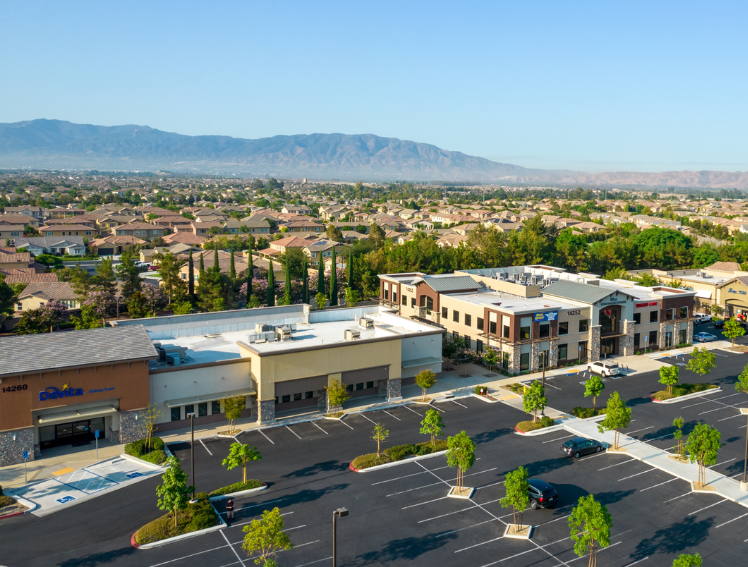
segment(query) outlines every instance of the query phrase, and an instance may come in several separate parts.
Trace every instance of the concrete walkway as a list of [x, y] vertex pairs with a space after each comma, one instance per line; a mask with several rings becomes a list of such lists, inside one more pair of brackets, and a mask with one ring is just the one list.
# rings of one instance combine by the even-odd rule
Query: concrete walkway
[[[694, 463], [683, 463], [669, 457], [673, 454], [621, 433], [619, 437], [619, 446], [627, 451], [623, 456], [627, 455], [688, 482], [692, 482], [698, 480], [698, 466]], [[727, 499], [748, 507], [748, 493], [741, 491], [739, 482], [706, 468], [706, 483], [715, 489], [715, 493]], [[598, 423], [576, 418], [563, 421], [563, 427], [571, 433], [584, 437], [604, 442], [612, 446], [614, 439], [614, 432], [598, 433]]]

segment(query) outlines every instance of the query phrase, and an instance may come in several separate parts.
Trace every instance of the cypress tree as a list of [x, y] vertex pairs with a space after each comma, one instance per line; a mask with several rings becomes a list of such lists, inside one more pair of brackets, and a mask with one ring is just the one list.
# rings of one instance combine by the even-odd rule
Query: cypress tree
[[354, 290], [354, 278], [353, 269], [354, 257], [351, 251], [348, 258], [348, 287]]
[[218, 251], [217, 246], [214, 250], [214, 264], [213, 271], [217, 273], [220, 273], [220, 269]]
[[331, 263], [330, 290], [330, 305], [333, 306], [338, 305], [337, 290], [337, 282], [336, 259], [336, 252], [334, 246], [332, 250]]
[[275, 297], [274, 293], [275, 289], [275, 284], [274, 269], [272, 260], [271, 258], [269, 265], [267, 281], [267, 306], [275, 306]]
[[247, 308], [249, 308], [250, 302], [252, 295], [253, 264], [252, 250], [251, 245], [248, 251], [248, 255], [247, 285], [246, 300]]
[[203, 257], [205, 253], [203, 250], [200, 254], [199, 261], [199, 272], [200, 274], [204, 273], [204, 261]]
[[308, 270], [306, 256], [303, 263], [302, 290], [302, 302], [308, 304], [309, 302], [309, 291]]
[[192, 249], [190, 249], [189, 259], [188, 264], [188, 291], [190, 300], [193, 304], [195, 299], [194, 288], [194, 265]]
[[322, 254], [320, 251], [320, 259], [318, 267], [318, 282], [317, 293], [325, 294], [324, 266], [324, 261], [321, 255]]
[[292, 301], [291, 294], [291, 276], [290, 263], [286, 260], [284, 270], [284, 277], [285, 281], [284, 286], [284, 305], [290, 305]]
[[230, 260], [229, 277], [230, 277], [232, 281], [237, 279], [236, 278], [236, 273], [235, 264], [234, 253], [233, 248], [230, 252]]

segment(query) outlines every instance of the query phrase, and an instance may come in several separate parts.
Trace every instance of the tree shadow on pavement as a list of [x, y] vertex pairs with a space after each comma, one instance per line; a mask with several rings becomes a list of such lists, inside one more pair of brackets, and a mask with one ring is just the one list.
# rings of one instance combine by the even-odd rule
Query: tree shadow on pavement
[[476, 444], [480, 444], [489, 442], [513, 432], [514, 430], [510, 428], [506, 427], [491, 431], [483, 432], [476, 435], [472, 438]]
[[287, 506], [295, 504], [310, 502], [314, 501], [332, 492], [343, 490], [349, 486], [348, 482], [333, 485], [320, 489], [305, 489], [293, 494], [283, 497], [283, 506]]
[[634, 489], [623, 491], [623, 490], [595, 493], [595, 499], [602, 504], [606, 506], [620, 501], [637, 491]]
[[328, 460], [296, 470], [283, 476], [285, 478], [296, 478], [312, 476], [322, 472], [342, 471], [347, 469], [348, 465], [337, 460]]
[[682, 553], [689, 548], [696, 548], [707, 539], [708, 533], [714, 522], [711, 517], [697, 522], [696, 517], [689, 517], [668, 527], [657, 530], [652, 537], [640, 541], [631, 556], [632, 560], [640, 560], [655, 553], [670, 554]]
[[356, 558], [355, 565], [382, 564], [387, 563], [402, 564], [406, 561], [411, 561], [428, 552], [438, 549], [457, 537], [455, 533], [436, 537], [430, 534], [422, 537], [409, 537], [391, 541], [379, 550], [370, 552], [360, 555]]
[[91, 554], [80, 558], [71, 558], [56, 564], [59, 567], [95, 567], [104, 564], [109, 563], [137, 552], [136, 548], [129, 546], [110, 551]]
[[553, 458], [541, 460], [530, 463], [524, 465], [527, 470], [530, 477], [537, 477], [545, 474], [573, 464], [573, 460], [563, 457], [556, 458]]

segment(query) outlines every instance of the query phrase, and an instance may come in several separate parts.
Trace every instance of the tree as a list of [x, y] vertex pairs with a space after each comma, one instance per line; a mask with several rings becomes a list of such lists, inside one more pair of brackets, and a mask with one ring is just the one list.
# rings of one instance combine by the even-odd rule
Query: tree
[[347, 307], [355, 307], [356, 303], [359, 301], [359, 297], [358, 292], [351, 287], [345, 287], [345, 301]]
[[258, 558], [254, 562], [259, 566], [262, 562], [263, 567], [276, 567], [277, 563], [274, 559], [279, 551], [289, 550], [294, 547], [285, 531], [285, 523], [278, 507], [271, 510], [264, 510], [261, 518], [253, 520], [250, 525], [245, 526], [242, 530], [245, 534], [242, 547], [248, 555], [258, 554]]
[[334, 381], [325, 388], [327, 395], [327, 411], [331, 412], [342, 409], [342, 406], [346, 400], [350, 397], [346, 387], [339, 381]]
[[246, 484], [247, 482], [246, 466], [248, 462], [259, 460], [262, 458], [256, 447], [251, 447], [238, 442], [236, 442], [231, 445], [229, 454], [222, 462], [222, 466], [226, 467], [228, 471], [240, 466], [242, 467], [243, 477], [242, 482]]
[[145, 297], [141, 292], [134, 292], [129, 298], [127, 304], [127, 308], [129, 316], [134, 319], [142, 318], [148, 316], [148, 309]]
[[385, 441], [389, 435], [389, 431], [383, 427], [380, 423], [376, 423], [373, 433], [372, 439], [377, 442], [377, 457], [381, 456], [380, 455], [380, 449], [381, 443]]
[[170, 303], [183, 301], [187, 292], [187, 284], [180, 276], [180, 271], [187, 261], [187, 260], [180, 258], [169, 252], [165, 254], [156, 254], [155, 256], [159, 261], [159, 273], [161, 276], [161, 283]]
[[19, 335], [28, 334], [36, 334], [50, 332], [64, 321], [67, 314], [67, 309], [64, 304], [56, 300], [52, 300], [36, 309], [30, 310], [24, 312], [15, 328], [15, 333]]
[[721, 306], [717, 304], [713, 304], [709, 306], [709, 308], [710, 312], [715, 316], [720, 316], [724, 312], [724, 308]]
[[[529, 503], [529, 492], [528, 471], [521, 465], [517, 470], [509, 472], [506, 476], [504, 484], [506, 492], [506, 496], [499, 502], [503, 508], [513, 507], [513, 523], [519, 526], [519, 531], [522, 530], [523, 513]], [[519, 523], [517, 520], [519, 512]]]
[[[325, 287], [324, 270], [324, 262], [321, 257], [318, 266], [318, 278], [317, 291], [317, 295], [321, 294], [326, 295], [325, 291], [326, 291]], [[318, 305], [319, 308], [319, 302]]]
[[369, 241], [374, 247], [378, 249], [383, 247], [385, 242], [385, 234], [384, 230], [375, 223], [370, 224], [369, 237]]
[[242, 412], [245, 408], [246, 404], [246, 400], [244, 396], [235, 396], [231, 397], [223, 398], [224, 414], [228, 422], [228, 433], [233, 434], [234, 430], [235, 420], [240, 418]]
[[614, 438], [614, 449], [618, 449], [619, 433], [620, 428], [627, 428], [631, 420], [632, 409], [626, 407], [625, 401], [619, 396], [618, 392], [613, 392], [613, 394], [608, 398], [605, 417], [598, 426], [598, 430], [601, 434], [606, 431], [615, 431]]
[[449, 467], [457, 468], [456, 490], [459, 491], [463, 488], [464, 475], [465, 471], [472, 467], [475, 461], [475, 445], [465, 431], [462, 431], [458, 434], [448, 438], [448, 443], [447, 462]]
[[139, 268], [135, 265], [132, 251], [126, 250], [121, 256], [121, 262], [115, 269], [117, 275], [122, 284], [121, 290], [122, 296], [126, 299], [130, 298], [133, 294], [141, 291], [142, 281]]
[[318, 309], [324, 309], [326, 305], [327, 301], [327, 296], [323, 293], [317, 293], [315, 297], [315, 302]]
[[739, 392], [743, 392], [748, 393], [748, 365], [746, 365], [741, 373], [738, 377], [738, 381], [735, 384], [735, 389]]
[[194, 277], [194, 266], [193, 253], [191, 248], [190, 250], [188, 262], [188, 289], [189, 301], [193, 303], [195, 302]]
[[214, 259], [213, 257], [214, 264], [212, 268], [213, 272], [220, 272], [220, 266], [219, 259], [218, 248], [214, 248]]
[[428, 409], [421, 423], [420, 433], [426, 435], [430, 435], [432, 447], [433, 445], [434, 447], [436, 438], [442, 434], [444, 425], [440, 412], [434, 409]]
[[735, 345], [735, 339], [744, 335], [746, 331], [734, 317], [733, 317], [724, 323], [723, 331], [723, 335], [731, 340], [733, 349]]
[[533, 413], [533, 422], [537, 421], [537, 411], [542, 411], [547, 405], [547, 400], [544, 394], [544, 387], [540, 381], [537, 380], [532, 383], [530, 387], [526, 389], [523, 398], [523, 408], [526, 413]]
[[182, 303], [176, 303], [172, 304], [173, 315], [180, 315], [189, 314], [192, 312], [193, 306], [189, 301], [186, 301]]
[[308, 305], [309, 301], [309, 287], [308, 264], [305, 256], [303, 264], [302, 283], [302, 302]]
[[659, 369], [660, 378], [659, 382], [667, 387], [667, 393], [672, 395], [673, 391], [673, 386], [677, 384], [679, 380], [679, 368], [675, 366], [664, 366]]
[[498, 354], [495, 349], [489, 347], [483, 354], [483, 360], [490, 370], [497, 364], [499, 359]]
[[416, 384], [422, 389], [423, 399], [426, 400], [427, 390], [432, 387], [436, 384], [436, 377], [435, 373], [430, 370], [424, 370], [415, 375], [415, 380]]
[[150, 403], [141, 415], [142, 419], [141, 426], [143, 429], [143, 433], [146, 443], [145, 442], [146, 449], [151, 450], [153, 434], [156, 422], [163, 412], [154, 404]]
[[590, 494], [586, 497], [580, 497], [576, 507], [572, 511], [568, 521], [571, 532], [571, 538], [574, 542], [574, 551], [581, 558], [588, 550], [590, 555], [587, 567], [596, 567], [597, 548], [607, 548], [610, 544], [610, 530], [613, 524], [611, 515], [609, 514], [606, 506], [601, 504], [595, 500], [594, 496]]
[[328, 224], [326, 231], [326, 234], [329, 239], [338, 242], [343, 242], [343, 237], [342, 232], [339, 228], [332, 224]]
[[699, 478], [697, 484], [703, 486], [706, 484], [705, 473], [706, 467], [716, 464], [718, 451], [720, 447], [721, 433], [715, 428], [713, 428], [705, 423], [701, 422], [696, 424], [693, 430], [689, 435], [685, 444], [685, 449], [688, 453], [690, 463], [697, 462], [699, 469]]
[[692, 555], [688, 554], [680, 554], [679, 557], [674, 560], [672, 567], [701, 567], [702, 563], [702, 559], [699, 553], [697, 553]]
[[0, 272], [0, 328], [4, 328], [4, 321], [7, 316], [13, 316], [14, 311], [16, 295], [13, 290], [5, 281], [5, 274]]
[[194, 486], [187, 486], [187, 475], [181, 468], [179, 460], [173, 456], [168, 459], [166, 464], [167, 469], [162, 478], [163, 484], [157, 487], [158, 505], [159, 509], [166, 511], [173, 511], [174, 517], [174, 525], [177, 527], [178, 511], [186, 508], [189, 500], [189, 496], [194, 490]]
[[704, 347], [700, 350], [697, 346], [692, 353], [692, 358], [687, 363], [686, 368], [691, 371], [699, 375], [699, 382], [701, 383], [703, 376], [711, 372], [711, 371], [716, 365], [716, 355]]
[[354, 279], [354, 262], [355, 258], [352, 251], [349, 254], [347, 263], [348, 273], [348, 280], [347, 284], [348, 288], [355, 290]]
[[275, 306], [275, 283], [274, 268], [272, 259], [270, 259], [268, 271], [267, 282], [267, 286], [266, 303], [268, 307]]
[[605, 388], [605, 385], [601, 377], [597, 375], [594, 375], [584, 383], [585, 389], [584, 396], [587, 397], [591, 396], [593, 399], [593, 408], [597, 407], [596, 406], [596, 399], [602, 392]]
[[199, 256], [199, 267], [198, 271], [200, 275], [201, 274], [204, 273], [205, 269], [204, 268], [204, 256], [205, 252], [201, 252]]
[[291, 288], [291, 274], [290, 263], [286, 261], [284, 268], [284, 288], [283, 305], [289, 305], [292, 303]]
[[330, 305], [334, 306], [338, 305], [338, 299], [337, 276], [337, 268], [336, 251], [334, 247], [332, 248], [331, 263], [330, 287], [329, 291], [330, 295]]
[[676, 417], [673, 422], [673, 426], [676, 428], [673, 434], [674, 439], [677, 441], [676, 451], [677, 449], [677, 456], [679, 459], [683, 459], [684, 455], [682, 439], [683, 433], [682, 429], [684, 425], [684, 421], [682, 417]]
[[235, 281], [237, 276], [235, 265], [234, 252], [233, 248], [230, 252], [230, 257], [229, 278], [233, 281]]

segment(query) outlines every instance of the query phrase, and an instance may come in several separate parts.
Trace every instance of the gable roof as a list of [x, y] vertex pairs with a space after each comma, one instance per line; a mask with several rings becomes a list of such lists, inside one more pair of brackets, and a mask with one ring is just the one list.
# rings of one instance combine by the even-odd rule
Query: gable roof
[[17, 298], [22, 299], [32, 296], [36, 296], [51, 300], [71, 300], [75, 298], [75, 293], [70, 282], [50, 281], [44, 282], [30, 282]]
[[[435, 292], [450, 292], [470, 290], [475, 290], [484, 286], [469, 276], [446, 276], [444, 277], [426, 277], [421, 280]], [[414, 284], [420, 283], [417, 280]]]
[[589, 304], [593, 304], [607, 297], [616, 293], [628, 294], [620, 290], [582, 283], [567, 281], [558, 281], [547, 286], [542, 290], [542, 294], [554, 296]]

